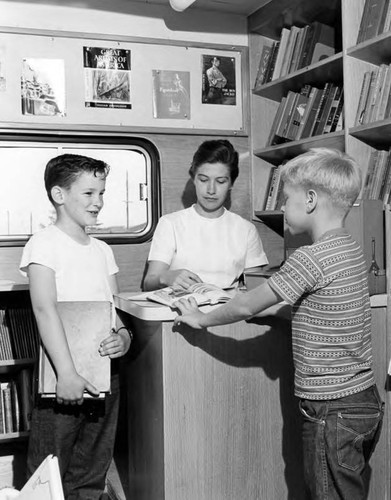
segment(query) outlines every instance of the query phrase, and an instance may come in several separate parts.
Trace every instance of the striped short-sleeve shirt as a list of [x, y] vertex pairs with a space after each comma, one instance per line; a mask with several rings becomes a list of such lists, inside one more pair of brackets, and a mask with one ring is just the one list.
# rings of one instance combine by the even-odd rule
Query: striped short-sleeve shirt
[[325, 233], [315, 244], [299, 248], [291, 255], [280, 269], [269, 280], [270, 287], [288, 303], [292, 305], [292, 342], [295, 371], [295, 393], [297, 397], [316, 400], [335, 399], [362, 391], [375, 383], [372, 367], [371, 330], [371, 314], [367, 280], [367, 271], [365, 261], [360, 247], [343, 228]]

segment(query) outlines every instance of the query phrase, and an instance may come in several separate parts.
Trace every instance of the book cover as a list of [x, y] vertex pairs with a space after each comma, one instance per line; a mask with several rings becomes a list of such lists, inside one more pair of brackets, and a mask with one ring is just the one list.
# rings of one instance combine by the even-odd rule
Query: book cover
[[369, 199], [370, 188], [373, 181], [373, 178], [379, 152], [378, 150], [374, 150], [371, 154], [369, 160], [368, 166], [363, 187], [361, 198], [364, 199]]
[[132, 109], [131, 92], [131, 52], [127, 49], [100, 47], [83, 47], [84, 76], [85, 80], [85, 107], [128, 109]]
[[185, 289], [178, 287], [167, 287], [154, 291], [146, 292], [129, 297], [129, 300], [141, 301], [144, 300], [152, 301], [166, 306], [173, 307], [173, 305], [178, 299], [185, 298], [187, 299], [191, 297], [195, 299], [198, 305], [203, 305], [208, 304], [213, 305], [222, 302], [227, 302], [235, 295], [235, 289], [222, 289], [212, 284], [205, 283], [201, 283], [196, 283]]
[[[98, 351], [101, 341], [109, 336], [111, 327], [111, 303], [99, 301], [94, 302], [57, 302], [57, 310], [62, 322], [75, 367], [77, 372], [96, 387], [102, 395], [110, 391], [110, 357], [100, 355]], [[43, 395], [55, 398], [57, 381], [55, 372], [44, 347], [41, 344], [39, 363], [39, 377], [38, 392]]]
[[5, 433], [11, 433], [14, 431], [13, 426], [12, 408], [11, 389], [11, 385], [10, 381], [0, 382], [0, 389], [1, 397], [3, 401], [4, 417], [5, 429]]
[[375, 100], [370, 119], [371, 122], [379, 121], [381, 116], [384, 116], [385, 109], [385, 105], [388, 98], [390, 87], [389, 85], [390, 81], [388, 77], [389, 69], [389, 65], [385, 64], [381, 64], [380, 67], [378, 79], [379, 80], [378, 87], [378, 91]]
[[184, 71], [160, 70], [152, 70], [153, 86], [153, 118], [184, 119], [190, 120], [190, 72]]
[[277, 198], [280, 191], [283, 183], [281, 181], [281, 166], [280, 164], [277, 168], [276, 166], [275, 175], [273, 180], [273, 184], [272, 191], [270, 197], [269, 207], [266, 209], [269, 210], [274, 211], [276, 208]]
[[297, 137], [302, 117], [304, 116], [305, 110], [309, 99], [309, 95], [311, 91], [311, 85], [305, 85], [301, 90], [297, 97], [295, 101], [294, 108], [290, 121], [286, 135], [287, 139], [294, 141]]
[[19, 493], [18, 500], [64, 500], [64, 496], [60, 471], [59, 467], [58, 458], [52, 455], [48, 455], [35, 471], [23, 487]]
[[33, 393], [32, 370], [29, 368], [23, 368], [18, 375], [17, 381], [19, 390], [20, 400], [20, 411], [21, 429], [24, 431], [29, 431], [31, 427], [31, 421], [33, 405]]
[[311, 88], [305, 108], [304, 112], [300, 119], [300, 123], [296, 134], [296, 140], [300, 140], [301, 139], [305, 124], [306, 124], [308, 117], [309, 114], [313, 104], [313, 102], [319, 89], [315, 87], [311, 87]]

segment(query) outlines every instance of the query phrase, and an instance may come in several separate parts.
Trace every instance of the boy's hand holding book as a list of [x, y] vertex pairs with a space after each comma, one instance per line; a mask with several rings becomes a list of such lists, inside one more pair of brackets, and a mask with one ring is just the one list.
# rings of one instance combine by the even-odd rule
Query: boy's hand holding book
[[83, 377], [78, 374], [74, 369], [72, 373], [64, 374], [58, 374], [56, 390], [56, 399], [59, 404], [77, 404], [81, 405], [83, 402], [84, 396], [84, 391], [88, 391], [93, 396], [98, 397], [100, 393], [95, 387], [94, 385], [89, 382]]
[[120, 357], [127, 353], [131, 344], [132, 339], [132, 335], [130, 331], [125, 327], [121, 327], [117, 330], [111, 329], [110, 335], [101, 342], [99, 349], [99, 354], [102, 356], [108, 356], [112, 359], [115, 358]]
[[172, 305], [180, 311], [181, 315], [176, 317], [174, 320], [174, 325], [178, 325], [185, 324], [195, 329], [201, 329], [205, 327], [202, 325], [202, 321], [204, 314], [198, 308], [196, 300], [192, 297], [188, 298], [189, 299], [184, 298], [177, 301]]

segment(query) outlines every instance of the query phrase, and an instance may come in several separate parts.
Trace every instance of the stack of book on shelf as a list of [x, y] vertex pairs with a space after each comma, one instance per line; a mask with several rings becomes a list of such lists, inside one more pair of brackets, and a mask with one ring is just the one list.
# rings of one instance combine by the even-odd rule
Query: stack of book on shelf
[[382, 200], [384, 204], [389, 204], [391, 200], [391, 150], [375, 150], [371, 153], [361, 198], [365, 199]]
[[391, 88], [391, 64], [381, 64], [376, 69], [365, 71], [363, 78], [355, 120], [355, 125], [357, 126], [383, 120], [390, 117], [391, 113], [391, 100], [390, 96]]
[[322, 89], [306, 85], [298, 92], [288, 91], [287, 95], [283, 97], [276, 113], [270, 132], [267, 145], [275, 145], [341, 130], [343, 127], [343, 111], [344, 95], [342, 86], [331, 82], [327, 82]]
[[30, 430], [31, 415], [32, 409], [32, 396], [33, 392], [32, 383], [32, 368], [23, 368], [16, 374], [12, 376], [2, 376], [0, 383], [0, 435]]
[[0, 310], [0, 360], [25, 359], [34, 359], [38, 356], [39, 336], [34, 316], [31, 308], [6, 308]]
[[335, 53], [335, 31], [333, 27], [315, 21], [303, 27], [292, 26], [291, 28], [284, 27], [281, 32], [280, 40], [264, 45], [261, 55], [254, 86], [255, 91], [263, 85], [326, 58]]
[[391, 31], [391, 4], [389, 0], [366, 0], [363, 11], [359, 28], [357, 40], [357, 44], [361, 43], [385, 32]]

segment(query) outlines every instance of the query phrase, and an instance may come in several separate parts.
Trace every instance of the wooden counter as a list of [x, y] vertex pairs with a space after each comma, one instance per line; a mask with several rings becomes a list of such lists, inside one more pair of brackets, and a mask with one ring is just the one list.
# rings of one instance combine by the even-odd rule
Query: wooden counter
[[[172, 321], [176, 314], [168, 308], [150, 303], [135, 303], [127, 300], [127, 293], [116, 296], [116, 306], [127, 314], [120, 313], [125, 323], [132, 327], [135, 337], [127, 372], [129, 439], [129, 470], [130, 498], [140, 500], [278, 500], [290, 498], [305, 499], [303, 481], [301, 450], [301, 421], [297, 400], [294, 396], [290, 330], [290, 322], [282, 316], [267, 315], [250, 321], [196, 331], [182, 325], [174, 330]], [[371, 499], [384, 498], [387, 436], [384, 432], [372, 461]], [[386, 368], [385, 341], [385, 307], [379, 307], [375, 310], [374, 325], [378, 332], [374, 348], [375, 363], [379, 376], [383, 379]]]

